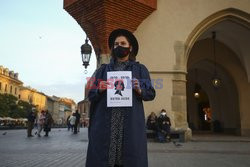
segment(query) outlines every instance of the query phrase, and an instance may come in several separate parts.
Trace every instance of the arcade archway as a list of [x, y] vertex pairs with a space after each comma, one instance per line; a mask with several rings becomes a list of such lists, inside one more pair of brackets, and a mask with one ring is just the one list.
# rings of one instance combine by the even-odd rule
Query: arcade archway
[[[189, 127], [194, 131], [198, 130], [215, 132], [219, 132], [242, 135], [248, 134], [248, 127], [242, 115], [247, 115], [248, 98], [250, 90], [249, 77], [249, 68], [250, 60], [247, 55], [250, 53], [250, 48], [245, 44], [250, 42], [250, 25], [245, 20], [249, 19], [249, 15], [234, 9], [228, 9], [217, 13], [209, 17], [192, 32], [193, 38], [190, 38], [186, 46], [190, 46], [187, 51], [187, 112]], [[214, 63], [217, 67], [218, 74], [222, 82], [220, 88], [214, 88], [211, 81], [214, 74]], [[216, 62], [213, 55], [212, 35], [212, 31], [216, 31], [217, 35], [216, 43]], [[200, 84], [201, 95], [199, 98], [195, 98], [193, 94], [197, 84]]]

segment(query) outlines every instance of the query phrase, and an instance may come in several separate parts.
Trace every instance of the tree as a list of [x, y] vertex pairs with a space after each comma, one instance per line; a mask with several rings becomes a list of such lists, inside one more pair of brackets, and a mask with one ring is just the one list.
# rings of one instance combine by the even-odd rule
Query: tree
[[27, 117], [28, 110], [29, 111], [31, 111], [32, 107], [34, 107], [33, 105], [21, 100], [18, 101], [18, 98], [12, 95], [8, 94], [0, 94], [0, 117], [6, 117], [19, 118], [23, 118]]
[[28, 112], [30, 112], [31, 111], [34, 106], [35, 108], [35, 106], [25, 101], [20, 100], [18, 101], [19, 113], [20, 117], [27, 117]]
[[11, 111], [12, 110], [15, 108], [16, 108], [17, 102], [17, 98], [15, 96], [8, 94], [0, 94], [0, 116], [3, 117], [9, 116], [9, 114]]

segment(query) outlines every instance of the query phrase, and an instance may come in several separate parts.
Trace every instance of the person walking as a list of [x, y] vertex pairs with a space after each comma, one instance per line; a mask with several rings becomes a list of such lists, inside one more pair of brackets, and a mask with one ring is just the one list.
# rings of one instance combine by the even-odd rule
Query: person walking
[[45, 116], [44, 127], [45, 135], [43, 136], [48, 137], [50, 130], [51, 132], [51, 128], [53, 121], [53, 119], [51, 115], [47, 109], [45, 112]]
[[76, 113], [75, 111], [74, 115], [76, 118], [74, 126], [74, 134], [77, 134], [78, 132], [78, 126], [80, 123], [80, 113], [79, 115], [78, 110], [76, 110]]
[[[89, 141], [86, 162], [86, 167], [148, 167], [147, 146], [145, 119], [144, 110], [142, 101], [149, 101], [155, 99], [155, 91], [151, 83], [149, 73], [146, 67], [138, 62], [135, 62], [139, 47], [138, 42], [134, 35], [130, 31], [123, 29], [115, 29], [110, 35], [108, 41], [111, 52], [111, 59], [109, 64], [104, 64], [96, 71], [94, 83], [89, 85], [90, 90], [88, 96], [91, 103], [90, 108], [89, 135]], [[107, 86], [110, 84], [107, 80], [107, 73], [112, 71], [118, 71], [122, 73], [126, 71], [131, 71], [132, 75], [132, 107], [107, 107]], [[117, 96], [121, 96], [118, 93]]]
[[28, 112], [27, 121], [28, 119], [27, 126], [27, 137], [33, 137], [32, 132], [33, 127], [34, 129], [34, 123], [36, 119], [35, 109], [33, 108], [32, 110]]
[[69, 122], [71, 127], [71, 131], [74, 132], [74, 127], [76, 122], [76, 118], [75, 113], [72, 113], [72, 114], [69, 119]]
[[66, 122], [68, 130], [69, 132], [71, 128], [71, 125], [69, 119], [71, 115], [70, 114], [67, 118]]
[[41, 132], [44, 126], [46, 115], [45, 117], [45, 112], [46, 111], [42, 110], [37, 122], [38, 128], [37, 134], [39, 138], [40, 136], [41, 138]]

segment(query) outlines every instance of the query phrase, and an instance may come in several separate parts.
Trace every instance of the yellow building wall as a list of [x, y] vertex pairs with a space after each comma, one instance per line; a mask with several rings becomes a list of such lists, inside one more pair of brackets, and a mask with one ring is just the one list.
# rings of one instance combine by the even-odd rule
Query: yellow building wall
[[18, 99], [20, 88], [21, 85], [22, 87], [22, 82], [14, 78], [14, 72], [12, 71], [8, 72], [10, 71], [6, 68], [2, 68], [4, 67], [0, 66], [0, 93], [5, 93], [10, 94], [17, 97]]
[[47, 100], [46, 96], [40, 93], [33, 90], [27, 89], [21, 89], [20, 92], [20, 100], [27, 101], [25, 102], [30, 102], [32, 104], [36, 106], [36, 107], [39, 111], [47, 109], [46, 108], [46, 100]]
[[137, 58], [139, 60], [143, 63], [152, 71], [161, 71], [172, 70], [175, 63], [175, 55], [174, 46], [177, 41], [181, 41], [186, 42], [186, 41], [191, 33], [196, 27], [200, 23], [206, 18], [211, 15], [221, 10], [229, 8], [236, 8], [243, 11], [249, 13], [250, 9], [250, 4], [249, 0], [157, 0], [157, 10], [155, 11], [139, 25], [138, 29], [134, 32], [139, 42], [140, 46], [139, 52]]
[[[135, 34], [139, 42], [140, 47], [137, 60], [146, 65], [150, 72], [152, 78], [162, 78], [166, 81], [163, 85], [163, 89], [156, 91], [158, 97], [154, 101], [145, 103], [146, 114], [151, 111], [159, 112], [161, 108], [166, 108], [172, 116], [174, 122], [178, 122], [182, 120], [186, 119], [184, 113], [186, 109], [184, 105], [186, 100], [185, 89], [185, 72], [187, 71], [186, 66], [188, 55], [182, 54], [180, 59], [176, 55], [179, 47], [183, 47], [183, 52], [185, 52], [188, 46], [184, 46], [192, 33], [197, 26], [208, 17], [217, 12], [223, 10], [230, 8], [234, 8], [244, 12], [249, 13], [250, 9], [250, 0], [157, 0], [157, 10], [152, 13], [149, 17], [145, 19], [135, 32]], [[242, 96], [240, 92], [241, 125], [243, 129], [242, 134], [246, 134], [250, 135], [250, 126], [249, 122], [250, 114], [248, 105], [249, 95], [249, 83], [246, 85], [238, 85], [241, 92], [243, 89]], [[181, 60], [181, 65], [177, 69], [176, 65], [178, 60]], [[176, 90], [172, 90], [177, 84], [181, 85]], [[180, 89], [183, 94], [178, 94], [178, 89]], [[182, 113], [177, 111], [179, 107]], [[183, 106], [177, 106], [181, 103]]]

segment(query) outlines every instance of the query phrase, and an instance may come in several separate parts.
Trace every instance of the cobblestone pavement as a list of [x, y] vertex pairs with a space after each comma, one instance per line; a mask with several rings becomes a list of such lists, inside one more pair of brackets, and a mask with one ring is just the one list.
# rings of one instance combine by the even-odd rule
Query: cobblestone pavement
[[8, 130], [6, 135], [1, 135], [6, 131], [1, 131], [0, 138], [0, 167], [45, 167], [68, 166], [66, 167], [74, 166], [78, 167], [83, 166], [87, 144], [87, 138], [83, 137], [87, 135], [82, 132], [77, 135], [75, 135], [65, 129], [53, 129], [49, 137], [40, 137], [35, 136], [31, 138], [26, 138], [26, 130]]
[[[26, 130], [4, 130], [0, 131], [0, 167], [84, 167], [87, 147], [87, 129], [81, 129], [80, 134], [74, 135], [65, 129], [53, 129], [49, 137], [38, 137], [26, 138]], [[250, 167], [250, 142], [249, 138], [235, 138], [234, 136], [232, 141], [228, 136], [225, 141], [221, 136], [219, 141], [216, 140], [212, 141], [210, 137], [200, 138], [198, 136], [194, 142], [180, 143], [182, 145], [178, 146], [172, 143], [160, 143], [148, 142], [149, 167], [212, 167]]]

